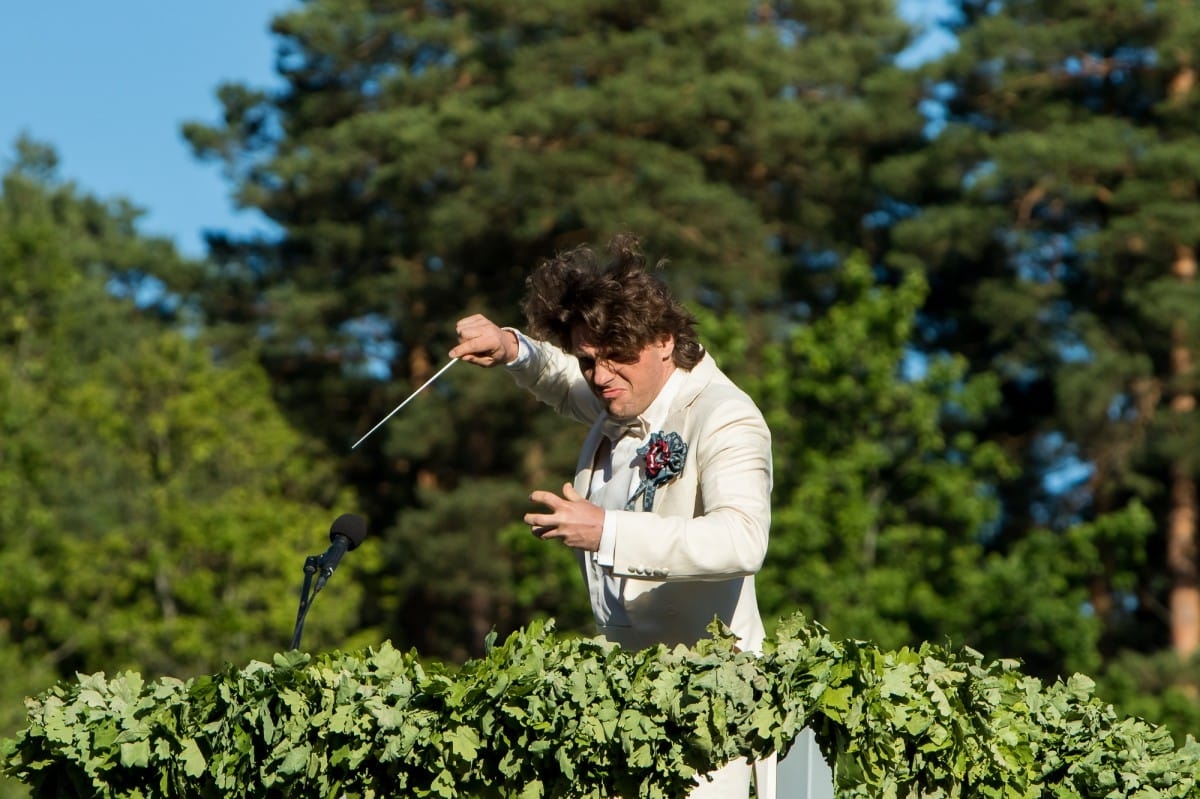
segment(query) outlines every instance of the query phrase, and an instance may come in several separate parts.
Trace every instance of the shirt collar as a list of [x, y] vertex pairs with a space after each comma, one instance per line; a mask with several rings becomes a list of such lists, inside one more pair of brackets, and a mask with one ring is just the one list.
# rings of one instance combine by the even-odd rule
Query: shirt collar
[[658, 394], [643, 413], [633, 419], [621, 419], [607, 414], [602, 422], [604, 434], [614, 442], [627, 435], [633, 435], [640, 440], [648, 437], [651, 431], [662, 426], [668, 417], [672, 403], [678, 395], [685, 378], [686, 371], [678, 368], [673, 371]]

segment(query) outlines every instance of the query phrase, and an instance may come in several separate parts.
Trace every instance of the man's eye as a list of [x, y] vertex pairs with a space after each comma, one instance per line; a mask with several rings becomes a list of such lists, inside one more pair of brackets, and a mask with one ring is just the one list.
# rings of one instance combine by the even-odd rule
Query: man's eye
[[584, 357], [578, 357], [577, 360], [582, 371], [587, 371], [592, 370], [595, 365], [595, 359]]

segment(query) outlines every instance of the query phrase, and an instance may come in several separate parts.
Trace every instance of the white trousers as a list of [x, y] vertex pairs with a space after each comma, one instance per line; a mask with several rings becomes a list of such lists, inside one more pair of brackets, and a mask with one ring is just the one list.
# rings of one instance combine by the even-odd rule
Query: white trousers
[[752, 775], [755, 781], [757, 799], [775, 799], [775, 774], [776, 758], [773, 754], [767, 759], [751, 764], [742, 759], [734, 761], [715, 771], [697, 778], [698, 786], [688, 794], [688, 799], [748, 799]]

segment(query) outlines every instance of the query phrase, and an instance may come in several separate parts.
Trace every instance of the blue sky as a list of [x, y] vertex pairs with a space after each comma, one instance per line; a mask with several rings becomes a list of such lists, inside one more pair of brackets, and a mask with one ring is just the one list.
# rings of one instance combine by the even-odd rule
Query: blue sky
[[[214, 94], [222, 82], [233, 81], [266, 88], [275, 86], [274, 41], [268, 28], [271, 17], [300, 4], [295, 0], [201, 0], [197, 3], [157, 0], [11, 0], [0, 14], [0, 166], [11, 164], [16, 139], [22, 132], [57, 149], [60, 160], [59, 176], [102, 198], [125, 197], [146, 211], [141, 226], [143, 232], [167, 236], [188, 256], [202, 256], [204, 229], [245, 232], [265, 227], [255, 213], [235, 211], [218, 165], [196, 162], [179, 133], [184, 121], [216, 122], [220, 110]], [[905, 16], [918, 24], [935, 22], [945, 12], [946, 0], [901, 0]], [[931, 45], [945, 47], [945, 40], [934, 36]]]
[[196, 3], [155, 0], [13, 0], [0, 11], [0, 163], [7, 168], [14, 156], [14, 143], [21, 132], [55, 147], [60, 159], [59, 176], [102, 198], [125, 197], [146, 210], [141, 230], [170, 237], [187, 255], [203, 255], [202, 229], [249, 230], [263, 227], [255, 214], [234, 212], [219, 166], [195, 161], [179, 131], [185, 120], [217, 121], [220, 110], [214, 94], [221, 82], [234, 81], [265, 87], [274, 85], [274, 42], [268, 27], [271, 17], [298, 4], [289, 0], [202, 0]]

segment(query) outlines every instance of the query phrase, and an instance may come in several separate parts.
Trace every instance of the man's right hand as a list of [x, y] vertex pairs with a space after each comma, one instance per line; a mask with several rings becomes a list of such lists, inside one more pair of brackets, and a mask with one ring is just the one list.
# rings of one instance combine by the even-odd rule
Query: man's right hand
[[509, 363], [516, 359], [519, 353], [519, 345], [515, 334], [510, 330], [504, 330], [484, 316], [477, 314], [459, 320], [455, 325], [459, 342], [449, 353], [450, 358], [459, 358], [470, 363], [485, 367], [491, 367]]

